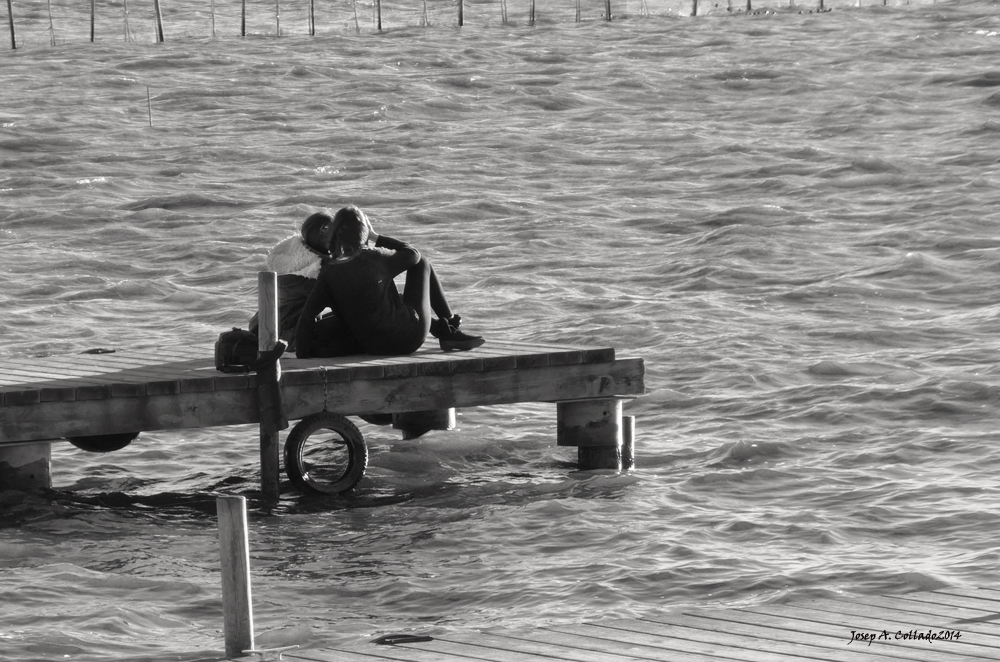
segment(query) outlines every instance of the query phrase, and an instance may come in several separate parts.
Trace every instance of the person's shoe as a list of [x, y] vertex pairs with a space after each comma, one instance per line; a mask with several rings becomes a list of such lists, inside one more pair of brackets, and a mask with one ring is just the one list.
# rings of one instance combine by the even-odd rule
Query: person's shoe
[[437, 337], [442, 350], [447, 352], [454, 351], [466, 351], [471, 350], [484, 344], [485, 340], [483, 337], [468, 335], [449, 325], [449, 332]]
[[430, 327], [430, 332], [434, 337], [439, 339], [453, 331], [458, 329], [461, 323], [461, 316], [457, 314], [448, 319], [438, 318], [432, 320]]

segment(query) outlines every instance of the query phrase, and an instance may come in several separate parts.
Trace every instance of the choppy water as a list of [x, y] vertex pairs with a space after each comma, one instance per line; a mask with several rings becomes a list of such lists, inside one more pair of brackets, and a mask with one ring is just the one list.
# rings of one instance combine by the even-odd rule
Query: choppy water
[[[209, 343], [226, 327], [246, 324], [265, 251], [313, 211], [355, 201], [370, 212], [379, 231], [409, 239], [434, 260], [468, 326], [489, 338], [610, 345], [646, 360], [649, 394], [625, 408], [638, 417], [637, 471], [627, 476], [576, 474], [572, 449], [556, 449], [553, 407], [534, 405], [463, 411], [459, 430], [403, 442], [385, 429], [362, 426], [372, 448], [372, 469], [352, 500], [312, 501], [287, 493], [278, 512], [250, 517], [257, 630], [279, 630], [261, 642], [313, 645], [413, 628], [422, 632], [632, 616], [694, 605], [737, 605], [835, 593], [882, 593], [998, 583], [1000, 270], [1000, 6], [981, 2], [808, 12], [678, 19], [682, 6], [631, 4], [609, 25], [592, 5], [575, 24], [572, 4], [539, 7], [539, 24], [527, 26], [524, 6], [508, 4], [512, 25], [500, 25], [497, 4], [471, 4], [458, 31], [450, 4], [430, 6], [431, 27], [419, 27], [420, 5], [387, 11], [384, 34], [374, 33], [366, 4], [357, 35], [350, 3], [319, 19], [320, 36], [306, 37], [302, 7], [284, 9], [281, 39], [263, 37], [274, 21], [261, 7], [241, 41], [234, 7], [219, 5], [215, 41], [203, 5], [166, 6], [166, 44], [153, 44], [149, 8], [130, 7], [134, 43], [123, 41], [119, 5], [101, 7], [96, 44], [89, 44], [85, 8], [54, 5], [57, 46], [51, 47], [44, 3], [15, 3], [21, 48], [0, 53], [0, 358], [176, 342]], [[54, 497], [0, 493], [0, 655], [6, 660], [196, 660], [222, 648], [214, 496], [256, 494], [256, 431], [250, 427], [148, 434], [124, 452], [92, 456], [60, 443], [53, 448]]]

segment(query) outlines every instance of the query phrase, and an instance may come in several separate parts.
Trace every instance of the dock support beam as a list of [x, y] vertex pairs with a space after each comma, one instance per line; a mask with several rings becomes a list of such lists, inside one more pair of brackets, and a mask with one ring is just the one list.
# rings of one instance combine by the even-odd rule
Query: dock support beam
[[249, 552], [246, 505], [245, 497], [217, 497], [218, 532], [219, 530], [224, 633], [226, 656], [230, 659], [243, 656], [244, 652], [254, 648], [254, 633], [249, 565]]
[[393, 415], [393, 427], [402, 431], [403, 439], [412, 439], [417, 438], [432, 430], [450, 430], [456, 428], [456, 411], [453, 407], [446, 409], [398, 413]]
[[562, 446], [578, 446], [578, 465], [581, 470], [603, 469], [622, 470], [623, 430], [622, 401], [619, 397], [606, 398], [561, 402], [557, 402], [557, 445]]
[[51, 488], [51, 442], [45, 441], [4, 446], [0, 447], [0, 490], [38, 491]]
[[[257, 387], [260, 417], [261, 492], [263, 500], [270, 504], [276, 504], [280, 500], [279, 450], [279, 430], [289, 427], [283, 408], [282, 396], [279, 382], [281, 374], [280, 360], [261, 368], [257, 373]], [[273, 350], [278, 342], [277, 273], [268, 271], [258, 273], [258, 352], [263, 353]]]

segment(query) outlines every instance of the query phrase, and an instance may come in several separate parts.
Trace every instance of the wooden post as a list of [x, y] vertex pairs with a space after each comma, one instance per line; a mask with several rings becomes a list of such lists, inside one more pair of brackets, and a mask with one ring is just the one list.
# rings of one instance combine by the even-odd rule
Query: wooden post
[[747, 0], [746, 5], [746, 13], [749, 15], [752, 11], [752, 0]]
[[611, 397], [598, 399], [557, 402], [557, 444], [561, 446], [577, 446], [579, 466], [580, 470], [601, 469], [610, 469], [621, 470], [622, 426], [622, 402], [620, 398]]
[[276, 4], [275, 6], [276, 18], [276, 36], [281, 37], [280, 28], [280, 0], [275, 0]]
[[47, 441], [0, 446], [0, 490], [6, 489], [24, 491], [33, 491], [51, 488], [51, 443]]
[[456, 428], [456, 411], [453, 407], [447, 409], [398, 413], [393, 415], [393, 427], [402, 431], [403, 439], [415, 439], [432, 430], [450, 430]]
[[692, 5], [692, 9], [691, 16], [697, 16], [698, 8], [698, 0], [693, 0]]
[[246, 38], [246, 0], [242, 0], [241, 5], [241, 36]]
[[12, 0], [7, 0], [8, 15], [9, 19], [9, 24], [11, 39], [11, 46], [13, 50], [16, 50], [16, 42], [14, 20], [13, 15], [13, 11]]
[[502, 24], [507, 24], [508, 20], [506, 0], [501, 0], [500, 3]]
[[[282, 427], [279, 422], [279, 417], [283, 418], [280, 400], [280, 363], [276, 362], [273, 366], [257, 371], [257, 387], [260, 409], [261, 490], [263, 499], [269, 503], [276, 503], [280, 498], [279, 465], [279, 445], [278, 430]], [[258, 273], [258, 351], [262, 353], [274, 349], [278, 340], [277, 273], [267, 271]], [[279, 402], [273, 402], [276, 390]]]
[[458, 24], [461, 28], [464, 24], [464, 0], [458, 0]]
[[581, 0], [576, 0], [575, 15], [575, 22], [581, 22]]
[[162, 19], [159, 0], [154, 0], [154, 7], [156, 24], [157, 40], [161, 43], [165, 41], [164, 37]]
[[635, 468], [634, 455], [635, 425], [635, 416], [622, 416], [622, 437], [621, 460], [621, 471], [630, 471]]
[[56, 42], [54, 34], [54, 26], [51, 8], [51, 0], [47, 0], [47, 8], [49, 25], [50, 33], [50, 46], [56, 46]]
[[381, 0], [376, 0], [377, 22], [377, 28], [380, 32], [382, 29], [382, 25], [381, 4]]
[[529, 11], [529, 25], [533, 26], [535, 23], [535, 11], [536, 9], [535, 0], [530, 0]]
[[243, 651], [254, 649], [254, 639], [251, 588], [249, 566], [249, 551], [246, 504], [245, 496], [217, 497], [218, 529], [219, 533], [225, 645], [227, 659], [243, 656]]
[[316, 32], [315, 27], [315, 0], [309, 0], [309, 32], [310, 36], [315, 36]]
[[[129, 22], [128, 7], [127, 0], [123, 0], [123, 15], [124, 25], [125, 39], [126, 43], [132, 42]], [[148, 87], [147, 89], [147, 95], [148, 93]]]
[[606, 0], [605, 4], [606, 6], [606, 18], [607, 22], [612, 20], [612, 15], [611, 0]]
[[212, 0], [211, 5], [211, 29], [212, 37], [215, 38], [216, 36], [216, 23], [215, 4], [215, 0]]

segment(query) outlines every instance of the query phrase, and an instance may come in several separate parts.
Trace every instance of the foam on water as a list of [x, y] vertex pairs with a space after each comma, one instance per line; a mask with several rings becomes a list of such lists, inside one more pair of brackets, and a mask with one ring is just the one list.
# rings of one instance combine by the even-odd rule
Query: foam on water
[[[988, 2], [740, 16], [676, 20], [686, 6], [652, 3], [648, 19], [625, 3], [617, 21], [572, 23], [572, 5], [547, 7], [538, 25], [500, 25], [492, 4], [472, 4], [462, 31], [434, 6], [431, 28], [418, 28], [419, 5], [388, 8], [387, 32], [355, 34], [351, 7], [334, 7], [315, 38], [304, 37], [300, 7], [283, 8], [283, 39], [260, 38], [274, 26], [251, 16], [251, 38], [207, 38], [209, 18], [201, 5], [171, 4], [165, 44], [150, 44], [146, 9], [130, 9], [137, 43], [124, 43], [120, 23], [101, 15], [94, 45], [81, 7], [54, 5], [58, 46], [49, 46], [45, 11], [17, 12], [22, 49], [0, 53], [0, 358], [212, 340], [229, 326], [246, 325], [265, 252], [314, 210], [354, 202], [368, 209], [378, 230], [410, 240], [434, 261], [467, 325], [491, 339], [597, 344], [646, 359], [648, 395], [626, 406], [638, 419], [637, 471], [627, 476], [576, 474], [572, 450], [556, 448], [552, 406], [533, 404], [462, 411], [458, 430], [403, 442], [390, 430], [360, 424], [372, 450], [371, 470], [351, 499], [315, 500], [288, 494], [277, 514], [251, 513], [256, 621], [264, 643], [317, 645], [392, 630], [437, 631], [641, 615], [693, 605], [735, 605], [841, 593], [884, 593], [996, 583], [998, 349], [1000, 261], [995, 53], [1000, 20]], [[0, 651], [5, 660], [205, 658], [222, 648], [214, 496], [256, 493], [256, 429], [240, 427], [145, 434], [125, 451], [93, 456], [61, 443], [53, 447], [55, 493], [47, 499], [0, 491]], [[219, 35], [234, 35], [239, 15], [219, 2]]]

